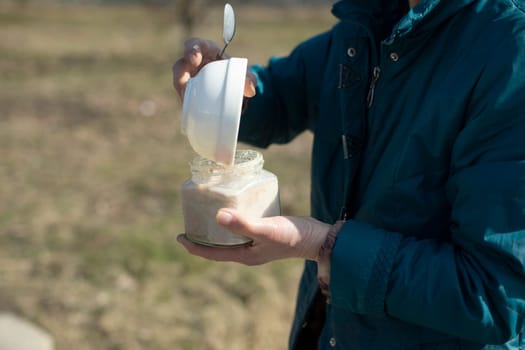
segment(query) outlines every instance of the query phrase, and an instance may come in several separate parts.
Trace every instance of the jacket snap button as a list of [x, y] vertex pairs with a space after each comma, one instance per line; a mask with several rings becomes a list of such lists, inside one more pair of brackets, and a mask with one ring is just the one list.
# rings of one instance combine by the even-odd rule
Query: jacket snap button
[[329, 343], [331, 347], [335, 347], [336, 345], [336, 339], [332, 337], [331, 339], [330, 337]]
[[347, 55], [352, 58], [356, 56], [357, 52], [355, 48], [351, 47], [347, 49]]
[[392, 52], [391, 54], [390, 52], [390, 58], [393, 62], [397, 62], [399, 60], [399, 56], [396, 52]]

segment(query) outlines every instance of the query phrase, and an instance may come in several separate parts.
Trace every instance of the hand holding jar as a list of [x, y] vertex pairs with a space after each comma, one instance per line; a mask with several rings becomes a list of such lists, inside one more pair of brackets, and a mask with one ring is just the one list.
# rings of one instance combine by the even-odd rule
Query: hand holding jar
[[[204, 158], [196, 158], [191, 164], [193, 177], [183, 184], [181, 189], [185, 227], [185, 234], [179, 236], [179, 240], [191, 254], [218, 261], [233, 261], [248, 265], [256, 265], [266, 263], [274, 260], [294, 257], [317, 261], [322, 246], [325, 241], [331, 226], [309, 217], [290, 217], [280, 216], [277, 179], [274, 175], [262, 169], [262, 156], [254, 151], [241, 151], [238, 155], [244, 155], [226, 167], [215, 162], [224, 158], [216, 156], [222, 152], [211, 152], [212, 156], [211, 161]], [[188, 84], [191, 78], [201, 77], [207, 71], [211, 64], [199, 74], [204, 66], [219, 59], [220, 48], [213, 42], [201, 39], [191, 39], [185, 42], [184, 56], [177, 61], [173, 68], [174, 87], [183, 99], [183, 125], [188, 124], [185, 119], [199, 120], [209, 123], [195, 130], [215, 131], [218, 136], [212, 139], [222, 140], [214, 147], [221, 151], [235, 151], [236, 136], [232, 144], [224, 142], [224, 135], [220, 134], [221, 129], [238, 130], [238, 126], [225, 128], [223, 124], [230, 120], [240, 121], [240, 110], [226, 118], [223, 110], [217, 109], [213, 117], [208, 119], [206, 113], [202, 112], [203, 117], [199, 119], [199, 108], [189, 111], [193, 108], [189, 96], [196, 97], [200, 104], [208, 105], [212, 103], [203, 92], [211, 89], [204, 79], [199, 91], [193, 78], [193, 84]], [[237, 78], [233, 79], [231, 75], [231, 69], [224, 77], [227, 86], [238, 85], [238, 92], [234, 97], [217, 94], [227, 104], [237, 103], [244, 97], [254, 96], [256, 79], [247, 69], [245, 84]], [[205, 139], [204, 134], [197, 132], [193, 138]], [[211, 124], [210, 120], [218, 121], [220, 125]], [[188, 90], [184, 98], [186, 86]]]
[[283, 258], [302, 258], [317, 261], [319, 252], [331, 226], [309, 217], [291, 217], [279, 216], [260, 218], [249, 217], [233, 209], [221, 209], [217, 214], [216, 219], [218, 223], [228, 230], [238, 235], [250, 238], [253, 242], [248, 246], [215, 248], [192, 243], [182, 234], [178, 236], [178, 240], [191, 254], [203, 257], [210, 260], [236, 262], [247, 265], [258, 265]]

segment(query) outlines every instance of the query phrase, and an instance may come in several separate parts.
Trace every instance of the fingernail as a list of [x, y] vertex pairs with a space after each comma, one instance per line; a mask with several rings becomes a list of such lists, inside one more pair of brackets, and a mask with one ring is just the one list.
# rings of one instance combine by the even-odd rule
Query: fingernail
[[221, 210], [222, 211], [219, 211], [216, 217], [217, 221], [222, 224], [225, 225], [227, 225], [231, 223], [233, 219], [233, 216], [229, 212]]

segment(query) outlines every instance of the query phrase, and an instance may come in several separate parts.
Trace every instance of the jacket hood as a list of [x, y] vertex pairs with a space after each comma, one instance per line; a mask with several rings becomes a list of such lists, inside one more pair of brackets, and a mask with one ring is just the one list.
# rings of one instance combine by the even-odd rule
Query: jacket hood
[[408, 0], [342, 0], [334, 4], [332, 11], [333, 15], [342, 20], [355, 20], [358, 18], [368, 17], [372, 24], [376, 33], [380, 34], [381, 39], [393, 40], [393, 33], [397, 36], [404, 36], [416, 30], [421, 31], [431, 30], [445, 21], [465, 6], [479, 0], [422, 0], [421, 3], [412, 9], [409, 9]]

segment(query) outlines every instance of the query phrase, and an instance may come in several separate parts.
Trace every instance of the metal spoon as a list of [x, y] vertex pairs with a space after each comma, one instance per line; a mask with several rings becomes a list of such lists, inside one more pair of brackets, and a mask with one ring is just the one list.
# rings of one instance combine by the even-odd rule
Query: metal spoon
[[235, 15], [233, 8], [229, 3], [226, 3], [224, 8], [223, 31], [223, 40], [225, 45], [218, 56], [222, 58], [227, 46], [229, 45], [233, 38], [236, 30]]

